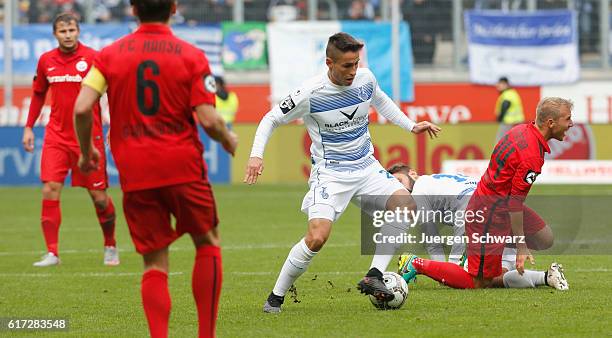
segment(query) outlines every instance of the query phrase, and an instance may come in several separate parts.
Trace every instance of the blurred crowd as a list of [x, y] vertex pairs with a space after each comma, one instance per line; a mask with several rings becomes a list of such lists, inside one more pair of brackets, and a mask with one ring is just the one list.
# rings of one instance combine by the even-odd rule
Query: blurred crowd
[[[415, 63], [426, 64], [432, 63], [437, 45], [442, 41], [450, 41], [452, 37], [452, 0], [400, 0], [402, 18], [410, 23]], [[68, 11], [77, 14], [83, 21], [100, 23], [133, 21], [130, 11], [129, 0], [18, 0], [18, 22], [23, 23], [49, 23], [57, 13]], [[308, 0], [243, 0], [245, 21], [290, 21], [307, 19]], [[381, 8], [383, 0], [318, 0], [317, 20], [380, 20], [382, 15]], [[233, 17], [234, 0], [178, 0], [178, 11], [173, 19], [175, 23], [198, 23], [231, 21]], [[574, 0], [570, 2], [578, 14], [578, 26], [580, 37], [580, 52], [595, 52], [599, 43], [599, 22], [600, 2], [596, 0]], [[527, 10], [527, 0], [463, 0], [464, 9], [480, 9]], [[536, 0], [537, 9], [567, 8], [568, 0]]]

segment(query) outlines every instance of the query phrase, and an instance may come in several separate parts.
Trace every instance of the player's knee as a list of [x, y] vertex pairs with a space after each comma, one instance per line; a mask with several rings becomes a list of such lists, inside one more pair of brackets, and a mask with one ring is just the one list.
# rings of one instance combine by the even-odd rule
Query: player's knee
[[310, 234], [305, 238], [305, 242], [308, 247], [311, 251], [318, 252], [323, 246], [327, 240], [327, 236], [325, 236], [321, 234]]
[[93, 202], [96, 209], [101, 210], [105, 210], [108, 205], [108, 201], [105, 197], [104, 199], [94, 199]]
[[52, 182], [46, 182], [43, 186], [42, 190], [43, 198], [46, 199], [58, 199], [60, 194], [62, 185], [58, 183]]

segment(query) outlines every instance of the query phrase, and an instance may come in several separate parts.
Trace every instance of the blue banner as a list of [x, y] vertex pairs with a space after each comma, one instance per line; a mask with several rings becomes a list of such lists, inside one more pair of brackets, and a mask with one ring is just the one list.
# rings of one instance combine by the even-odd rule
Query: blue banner
[[[53, 34], [52, 28], [51, 24], [30, 24], [32, 25], [15, 26], [13, 29], [13, 72], [16, 74], [35, 74], [37, 63], [40, 56], [44, 53], [52, 49], [57, 47], [58, 43]], [[93, 25], [84, 24], [79, 26], [81, 31], [80, 37], [80, 41], [92, 48], [98, 50], [110, 44], [119, 38], [130, 32], [128, 24], [115, 24]], [[0, 59], [0, 73], [4, 73], [3, 39], [4, 31], [0, 29], [0, 53], [2, 53]]]
[[[40, 184], [40, 165], [44, 132], [44, 127], [35, 127], [34, 132], [36, 136], [35, 149], [33, 153], [24, 152], [21, 142], [23, 134], [23, 128], [19, 127], [2, 127], [0, 130], [0, 185], [31, 185]], [[204, 158], [208, 167], [208, 176], [211, 183], [229, 183], [230, 179], [230, 157], [223, 149], [221, 145], [212, 140], [200, 129], [200, 137], [205, 147]], [[118, 173], [113, 159], [107, 147], [107, 171], [110, 185], [119, 185]], [[70, 185], [70, 178], [67, 178], [65, 184]]]
[[[51, 24], [33, 24], [13, 27], [13, 72], [17, 74], [26, 75], [35, 73], [38, 59], [44, 53], [58, 46], [53, 33]], [[173, 32], [180, 38], [193, 44], [205, 52], [209, 60], [212, 72], [220, 75], [224, 74], [221, 57], [223, 40], [221, 27], [218, 23], [211, 25], [186, 26], [178, 25], [172, 27]], [[136, 25], [132, 23], [119, 23], [117, 24], [98, 24], [94, 25], [84, 24], [80, 25], [80, 41], [89, 47], [99, 50], [135, 29]], [[0, 28], [0, 73], [4, 73], [3, 37], [4, 31]]]
[[568, 10], [554, 10], [556, 11], [524, 12], [469, 11], [465, 14], [470, 42], [480, 44], [512, 46], [541, 46], [565, 44], [571, 43], [576, 37], [576, 32], [574, 28], [573, 13]]
[[513, 85], [532, 86], [573, 83], [579, 79], [580, 71], [576, 18], [575, 12], [567, 10], [548, 10], [532, 12], [471, 11], [465, 12], [465, 21], [468, 40], [469, 66], [471, 80], [476, 83], [493, 84], [502, 76], [507, 77]]

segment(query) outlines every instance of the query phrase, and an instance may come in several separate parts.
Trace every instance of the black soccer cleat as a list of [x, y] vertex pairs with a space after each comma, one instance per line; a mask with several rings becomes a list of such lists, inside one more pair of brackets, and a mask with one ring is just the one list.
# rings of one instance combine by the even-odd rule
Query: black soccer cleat
[[281, 311], [281, 305], [283, 304], [284, 300], [284, 296], [278, 296], [271, 292], [266, 301], [263, 307], [263, 311], [267, 313], [280, 313]]
[[381, 301], [389, 301], [394, 300], [395, 296], [385, 285], [382, 277], [382, 273], [379, 272], [381, 276], [374, 276], [369, 273], [359, 282], [357, 287], [362, 293], [373, 296], [377, 299]]

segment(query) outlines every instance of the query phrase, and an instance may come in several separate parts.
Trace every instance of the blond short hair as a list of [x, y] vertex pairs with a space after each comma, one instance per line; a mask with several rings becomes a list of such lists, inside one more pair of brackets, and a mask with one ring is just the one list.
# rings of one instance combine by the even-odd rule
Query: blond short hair
[[559, 120], [560, 114], [562, 107], [567, 107], [571, 111], [574, 105], [572, 101], [570, 100], [558, 97], [544, 97], [539, 103], [537, 107], [536, 114], [536, 124], [541, 127], [548, 119]]

